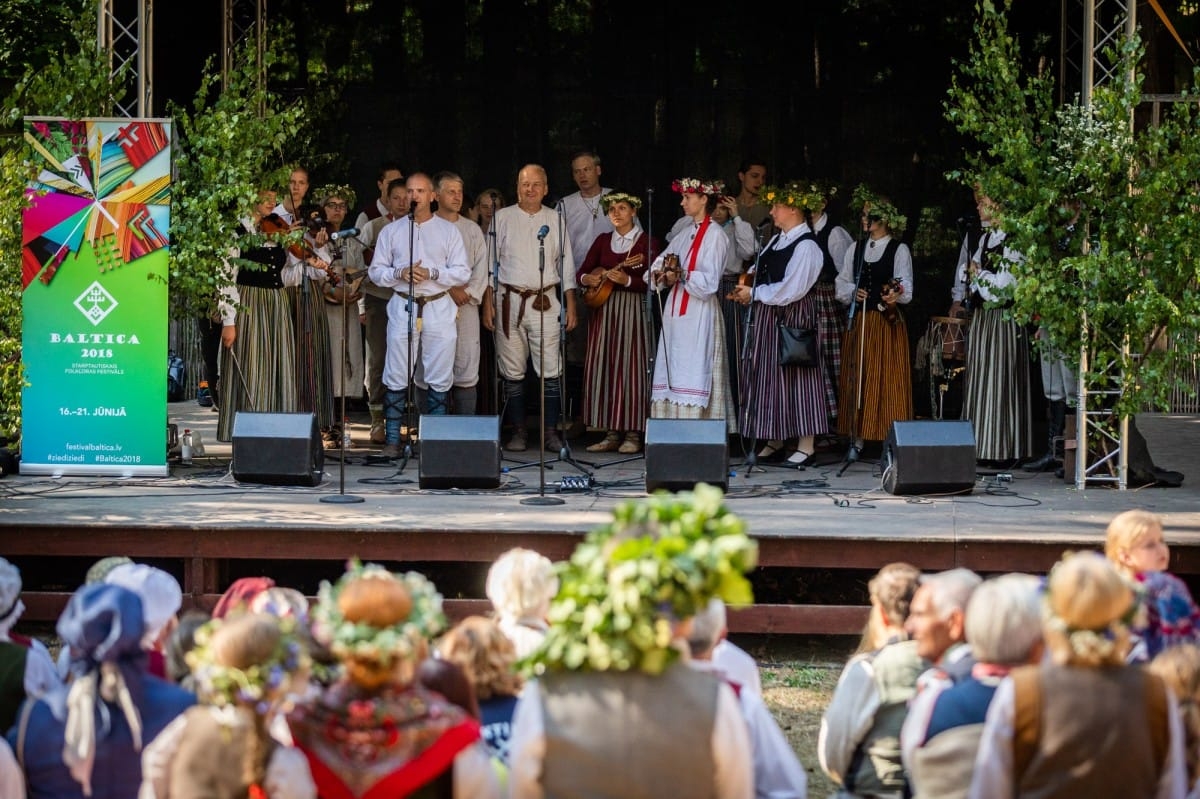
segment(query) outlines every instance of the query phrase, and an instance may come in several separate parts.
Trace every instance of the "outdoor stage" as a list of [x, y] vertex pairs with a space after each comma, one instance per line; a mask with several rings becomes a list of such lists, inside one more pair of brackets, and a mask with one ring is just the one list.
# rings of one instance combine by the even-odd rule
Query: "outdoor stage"
[[[0, 554], [22, 566], [28, 619], [53, 620], [94, 559], [114, 554], [151, 561], [176, 573], [185, 589], [185, 606], [209, 607], [233, 577], [263, 573], [312, 592], [317, 579], [337, 577], [347, 557], [387, 562], [390, 567], [428, 569], [446, 595], [450, 616], [487, 610], [482, 589], [487, 563], [512, 546], [530, 547], [556, 560], [566, 558], [585, 531], [607, 520], [615, 503], [645, 495], [645, 459], [585, 452], [592, 436], [572, 443], [577, 464], [548, 462], [542, 482], [535, 451], [506, 456], [500, 489], [419, 489], [418, 462], [367, 464], [367, 424], [355, 424], [343, 480], [336, 451], [326, 455], [324, 481], [315, 488], [236, 482], [229, 472], [230, 446], [215, 443], [215, 414], [191, 401], [169, 405], [169, 421], [201, 433], [208, 454], [186, 467], [173, 462], [170, 478], [127, 478], [10, 476], [0, 480]], [[1138, 506], [1164, 515], [1173, 571], [1191, 581], [1200, 579], [1200, 476], [1192, 472], [1200, 445], [1200, 416], [1142, 415], [1137, 419], [1157, 466], [1186, 473], [1183, 487], [1120, 491], [1102, 486], [1079, 492], [1050, 473], [1032, 475], [1014, 470], [1011, 482], [983, 473], [966, 496], [894, 496], [882, 490], [876, 464], [862, 460], [841, 471], [843, 452], [829, 452], [803, 472], [770, 465], [747, 474], [740, 455], [731, 453], [728, 506], [746, 520], [760, 547], [760, 568], [754, 583], [761, 603], [730, 615], [734, 632], [801, 634], [853, 634], [865, 620], [864, 580], [887, 561], [906, 560], [929, 572], [963, 565], [983, 573], [1046, 570], [1066, 549], [1102, 548], [1105, 524], [1119, 511]], [[563, 477], [591, 480], [591, 488], [558, 491]], [[524, 505], [521, 500], [540, 495], [562, 499], [561, 505]], [[353, 505], [324, 501], [344, 493], [364, 499]]]

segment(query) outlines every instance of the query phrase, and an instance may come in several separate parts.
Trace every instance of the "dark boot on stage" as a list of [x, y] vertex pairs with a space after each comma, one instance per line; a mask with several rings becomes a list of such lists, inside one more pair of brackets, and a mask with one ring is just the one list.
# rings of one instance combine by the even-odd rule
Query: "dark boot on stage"
[[431, 416], [436, 415], [448, 415], [448, 408], [449, 392], [445, 391], [437, 391], [431, 388], [426, 391], [426, 413]]
[[381, 457], [392, 459], [400, 458], [402, 454], [401, 439], [401, 430], [407, 398], [407, 393], [404, 389], [397, 391], [386, 389], [384, 400], [385, 444], [380, 453]]
[[1066, 404], [1065, 400], [1051, 400], [1049, 407], [1049, 414], [1047, 430], [1048, 447], [1046, 453], [1041, 457], [1023, 466], [1023, 471], [1030, 472], [1042, 472], [1056, 469], [1061, 466], [1061, 458], [1057, 455], [1056, 447], [1061, 442], [1065, 424]]
[[457, 415], [473, 415], [476, 413], [477, 401], [477, 390], [475, 386], [465, 387], [454, 386], [451, 393], [452, 401], [452, 412]]
[[516, 452], [526, 451], [528, 440], [526, 424], [526, 412], [524, 398], [524, 380], [512, 381], [505, 379], [502, 384], [505, 395], [505, 417], [513, 425], [513, 434], [504, 446], [505, 450]]

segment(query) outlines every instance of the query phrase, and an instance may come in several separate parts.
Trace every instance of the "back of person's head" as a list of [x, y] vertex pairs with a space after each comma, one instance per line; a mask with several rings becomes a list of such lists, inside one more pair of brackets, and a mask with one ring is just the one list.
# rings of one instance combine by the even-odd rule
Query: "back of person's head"
[[921, 572], [914, 566], [905, 562], [895, 562], [883, 566], [868, 582], [868, 591], [871, 602], [871, 609], [856, 652], [865, 653], [875, 651], [890, 638], [902, 635], [904, 622], [908, 617], [912, 600], [919, 583]]
[[167, 677], [172, 681], [188, 688], [192, 688], [191, 669], [187, 662], [187, 655], [195, 645], [195, 631], [210, 620], [209, 614], [199, 610], [192, 609], [185, 612], [180, 616], [179, 622], [168, 638], [164, 650]]
[[485, 701], [495, 696], [517, 695], [521, 691], [522, 680], [515, 670], [516, 652], [513, 642], [502, 631], [495, 620], [480, 616], [468, 616], [449, 630], [438, 642], [438, 651], [443, 659], [456, 663], [461, 667], [473, 686], [478, 700]]
[[19, 569], [13, 564], [4, 558], [0, 558], [0, 635], [6, 635], [23, 613], [24, 607], [20, 597], [23, 585]]
[[1066, 555], [1051, 571], [1047, 580], [1044, 628], [1046, 646], [1054, 662], [1063, 665], [1077, 665], [1090, 667], [1124, 664], [1130, 641], [1128, 619], [1135, 609], [1135, 597], [1131, 588], [1109, 560], [1095, 552], [1081, 551]]
[[132, 563], [115, 566], [106, 576], [104, 582], [108, 584], [119, 585], [136, 593], [142, 599], [145, 628], [143, 647], [154, 648], [165, 631], [169, 633], [168, 625], [174, 621], [182, 603], [182, 590], [176, 578], [164, 570], [145, 564]]
[[973, 592], [967, 604], [965, 620], [965, 635], [973, 655], [978, 662], [1012, 666], [1033, 662], [1040, 653], [1042, 638], [1042, 602], [1039, 579], [1031, 575], [1013, 573], [992, 578], [981, 583]]
[[84, 585], [71, 596], [56, 625], [56, 630], [64, 645], [70, 648], [72, 664], [82, 664], [82, 671], [90, 671], [95, 664], [140, 658], [144, 662], [145, 654], [141, 645], [144, 629], [142, 600], [136, 593], [118, 585], [99, 583]]
[[559, 586], [553, 563], [546, 557], [532, 550], [521, 548], [513, 548], [502, 554], [489, 568], [485, 588], [487, 596], [501, 619], [519, 620], [524, 619], [543, 619]]
[[1149, 671], [1161, 677], [1171, 689], [1177, 701], [1185, 733], [1185, 744], [1184, 749], [1189, 778], [1188, 785], [1194, 785], [1200, 776], [1200, 646], [1188, 642], [1168, 647], [1155, 656], [1147, 666]]
[[461, 664], [447, 659], [434, 657], [424, 659], [417, 669], [416, 678], [417, 683], [430, 690], [439, 693], [446, 699], [464, 710], [476, 719], [480, 719], [481, 715], [474, 687], [466, 671]]
[[274, 580], [265, 576], [240, 577], [230, 585], [219, 599], [212, 612], [213, 618], [222, 618], [236, 609], [245, 610], [251, 600], [260, 593], [275, 586]]
[[294, 588], [278, 586], [274, 586], [255, 595], [249, 602], [248, 610], [252, 613], [266, 613], [281, 618], [293, 618], [303, 622], [308, 618], [309, 606], [308, 600], [303, 593]]
[[1135, 549], [1144, 537], [1153, 532], [1160, 532], [1163, 528], [1161, 519], [1157, 514], [1141, 509], [1132, 509], [1116, 515], [1109, 523], [1106, 530], [1105, 545], [1105, 555], [1120, 568], [1123, 563], [1122, 556]]
[[687, 641], [692, 656], [699, 659], [708, 658], [727, 632], [727, 612], [725, 604], [720, 598], [713, 597], [707, 606], [699, 611], [692, 617]]
[[964, 613], [973, 591], [982, 583], [982, 577], [967, 568], [956, 568], [923, 576], [920, 581], [921, 586], [929, 586], [933, 609], [939, 618], [946, 619], [955, 611]]
[[134, 563], [131, 558], [124, 556], [109, 556], [100, 559], [93, 563], [86, 573], [85, 582], [89, 584], [104, 582], [108, 574], [118, 566]]

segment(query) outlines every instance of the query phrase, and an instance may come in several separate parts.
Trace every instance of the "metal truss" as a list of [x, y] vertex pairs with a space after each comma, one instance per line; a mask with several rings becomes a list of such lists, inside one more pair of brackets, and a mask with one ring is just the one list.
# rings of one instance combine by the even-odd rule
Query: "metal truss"
[[[1120, 490], [1127, 488], [1129, 418], [1117, 415], [1116, 408], [1122, 393], [1122, 364], [1129, 356], [1128, 341], [1120, 331], [1116, 340], [1108, 331], [1090, 326], [1085, 312], [1082, 321], [1082, 341], [1078, 379], [1075, 481], [1076, 489], [1085, 489], [1088, 483], [1116, 483]], [[1090, 105], [1094, 88], [1128, 77], [1120, 74], [1118, 60], [1106, 56], [1106, 51], [1116, 48], [1136, 31], [1136, 0], [1062, 0], [1060, 100], [1073, 103], [1075, 86], [1082, 104]]]
[[115, 103], [114, 109], [117, 115], [125, 117], [147, 117], [153, 115], [153, 0], [99, 0], [97, 37], [100, 50], [108, 56], [110, 77], [124, 81], [126, 98]]
[[253, 41], [256, 58], [256, 71], [260, 85], [265, 83], [265, 67], [263, 61], [266, 38], [266, 0], [222, 0], [222, 75], [227, 86], [228, 77], [240, 53]]

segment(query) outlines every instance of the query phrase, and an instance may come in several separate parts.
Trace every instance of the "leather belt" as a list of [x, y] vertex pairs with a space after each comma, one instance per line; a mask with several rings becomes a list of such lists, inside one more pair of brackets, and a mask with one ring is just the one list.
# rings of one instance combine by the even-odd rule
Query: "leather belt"
[[510, 331], [509, 311], [510, 307], [510, 294], [516, 294], [522, 299], [518, 312], [517, 322], [518, 327], [523, 319], [526, 305], [530, 297], [536, 297], [533, 303], [533, 309], [540, 312], [544, 312], [550, 308], [550, 301], [544, 294], [558, 284], [554, 284], [538, 289], [521, 289], [506, 283], [502, 283], [504, 290], [501, 303], [502, 321], [502, 328], [505, 338], [509, 337]]
[[450, 291], [445, 291], [432, 295], [413, 296], [397, 290], [396, 294], [410, 303], [415, 302], [418, 308], [416, 326], [419, 331], [421, 328], [423, 317], [423, 310], [425, 305], [448, 295]]

